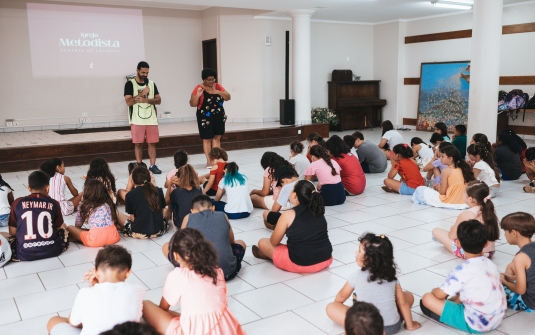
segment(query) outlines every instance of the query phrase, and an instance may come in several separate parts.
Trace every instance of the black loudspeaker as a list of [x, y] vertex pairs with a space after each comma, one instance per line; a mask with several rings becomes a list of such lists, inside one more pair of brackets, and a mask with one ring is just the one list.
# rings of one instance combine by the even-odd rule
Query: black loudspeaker
[[281, 99], [280, 102], [280, 124], [283, 125], [295, 125], [295, 100], [291, 99]]

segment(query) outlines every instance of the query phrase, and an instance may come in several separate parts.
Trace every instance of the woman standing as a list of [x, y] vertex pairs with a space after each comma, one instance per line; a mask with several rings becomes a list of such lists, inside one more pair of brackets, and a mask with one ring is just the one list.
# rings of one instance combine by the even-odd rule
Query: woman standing
[[221, 136], [225, 133], [225, 123], [227, 118], [222, 102], [230, 100], [231, 96], [221, 85], [216, 82], [217, 73], [212, 69], [208, 68], [203, 70], [201, 75], [203, 82], [195, 87], [191, 95], [190, 102], [190, 107], [197, 107], [196, 115], [198, 124], [199, 135], [203, 140], [203, 148], [206, 158], [206, 167], [211, 169], [212, 165], [209, 155], [212, 148], [216, 147], [220, 147]]

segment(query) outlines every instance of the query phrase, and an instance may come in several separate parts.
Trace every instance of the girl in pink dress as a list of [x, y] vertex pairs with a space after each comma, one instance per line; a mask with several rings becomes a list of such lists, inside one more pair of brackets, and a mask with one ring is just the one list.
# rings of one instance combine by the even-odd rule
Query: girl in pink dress
[[[213, 245], [205, 240], [199, 231], [189, 228], [176, 231], [169, 243], [169, 255], [176, 267], [167, 277], [163, 290], [162, 298], [159, 307], [147, 299], [143, 305], [143, 318], [161, 334], [170, 335], [241, 335], [245, 333], [237, 320], [227, 306], [227, 291], [223, 273], [217, 264], [217, 255]], [[181, 314], [169, 310], [170, 306], [176, 306], [179, 302], [181, 307]]]

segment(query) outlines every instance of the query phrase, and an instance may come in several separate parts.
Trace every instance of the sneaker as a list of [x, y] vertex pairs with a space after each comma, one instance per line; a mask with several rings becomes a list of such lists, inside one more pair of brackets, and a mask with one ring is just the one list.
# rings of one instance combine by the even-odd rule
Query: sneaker
[[154, 166], [149, 167], [149, 170], [154, 174], [161, 174], [162, 172], [156, 165], [152, 165]]

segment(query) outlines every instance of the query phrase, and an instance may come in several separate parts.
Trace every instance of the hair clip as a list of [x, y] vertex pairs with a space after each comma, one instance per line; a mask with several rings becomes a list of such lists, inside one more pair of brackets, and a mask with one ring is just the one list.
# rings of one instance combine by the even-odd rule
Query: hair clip
[[312, 194], [316, 192], [316, 190], [314, 190], [310, 193]]
[[385, 238], [385, 235], [381, 234], [382, 235], [376, 235], [376, 237], [379, 237], [383, 239]]
[[487, 201], [491, 199], [491, 195], [489, 193], [489, 195], [485, 197], [483, 201], [485, 202], [483, 203], [487, 203]]
[[403, 147], [406, 148], [408, 147], [408, 144], [404, 143], [403, 142]]

